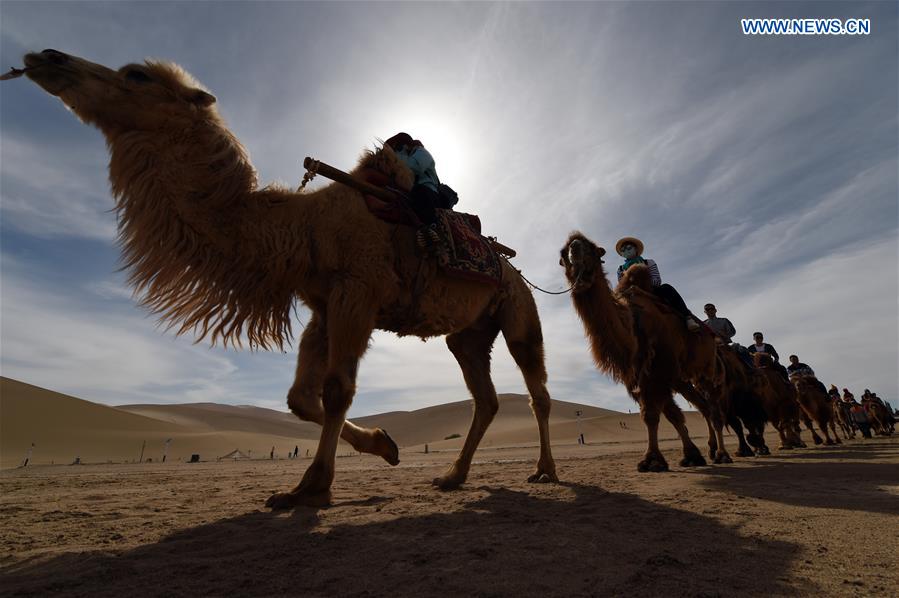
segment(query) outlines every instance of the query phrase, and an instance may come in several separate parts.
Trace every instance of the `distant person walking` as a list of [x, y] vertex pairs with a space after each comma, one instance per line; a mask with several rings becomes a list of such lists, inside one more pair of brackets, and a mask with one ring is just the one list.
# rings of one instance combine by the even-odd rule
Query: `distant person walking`
[[273, 446], [270, 453], [270, 460], [273, 460], [274, 458], [274, 446]]
[[27, 467], [32, 457], [34, 446], [35, 448], [35, 443], [32, 442], [30, 446], [27, 451], [26, 456], [21, 467]]
[[293, 457], [294, 459], [298, 457], [298, 452], [299, 448], [297, 444], [293, 452]]

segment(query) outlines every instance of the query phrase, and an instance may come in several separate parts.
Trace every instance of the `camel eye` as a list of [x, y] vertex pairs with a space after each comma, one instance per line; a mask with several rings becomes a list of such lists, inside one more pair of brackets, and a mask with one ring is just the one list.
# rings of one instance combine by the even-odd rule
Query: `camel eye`
[[133, 82], [142, 83], [148, 83], [153, 81], [145, 72], [135, 69], [131, 69], [125, 73], [125, 79]]

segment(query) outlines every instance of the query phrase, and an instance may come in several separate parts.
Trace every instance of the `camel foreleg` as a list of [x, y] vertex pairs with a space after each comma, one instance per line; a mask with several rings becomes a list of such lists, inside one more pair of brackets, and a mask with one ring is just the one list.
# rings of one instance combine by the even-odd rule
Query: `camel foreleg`
[[[325, 413], [322, 401], [322, 391], [327, 368], [328, 350], [328, 337], [324, 317], [314, 312], [302, 335], [294, 382], [288, 394], [288, 405], [292, 412], [302, 420], [324, 425]], [[340, 437], [352, 446], [354, 450], [379, 456], [393, 466], [399, 463], [398, 447], [386, 432], [379, 428], [372, 429], [358, 426], [347, 420], [341, 431]]]
[[812, 435], [813, 439], [815, 445], [819, 445], [824, 442], [815, 430], [811, 417], [803, 410], [801, 418], [803, 422]]
[[375, 315], [372, 308], [374, 303], [362, 287], [339, 287], [332, 292], [328, 304], [327, 317], [328, 343], [327, 364], [323, 378], [321, 399], [324, 412], [320, 439], [314, 458], [298, 485], [288, 492], [276, 493], [269, 498], [266, 505], [275, 509], [287, 508], [299, 505], [322, 506], [329, 503], [331, 497], [330, 488], [334, 478], [336, 451], [345, 422], [345, 417], [355, 393], [355, 384], [359, 362], [367, 347], [374, 325]]
[[692, 405], [697, 408], [704, 418], [706, 422], [708, 431], [708, 453], [710, 459], [714, 459], [717, 451], [717, 443], [715, 433], [711, 419], [711, 414], [712, 408], [707, 397], [702, 394], [693, 384], [686, 382], [681, 382], [674, 385], [674, 390], [680, 394]]
[[707, 464], [700, 451], [690, 438], [688, 430], [686, 426], [684, 414], [672, 398], [665, 405], [663, 409], [663, 413], [668, 420], [675, 428], [681, 439], [683, 447], [683, 457], [679, 464], [683, 467], [702, 466]]
[[723, 406], [727, 404], [727, 399], [724, 388], [720, 386], [713, 386], [707, 382], [698, 387], [701, 392], [706, 398], [709, 409], [706, 418], [710, 433], [709, 444], [710, 458], [716, 463], [733, 463], [732, 459], [726, 449], [724, 438], [724, 430], [725, 416]]

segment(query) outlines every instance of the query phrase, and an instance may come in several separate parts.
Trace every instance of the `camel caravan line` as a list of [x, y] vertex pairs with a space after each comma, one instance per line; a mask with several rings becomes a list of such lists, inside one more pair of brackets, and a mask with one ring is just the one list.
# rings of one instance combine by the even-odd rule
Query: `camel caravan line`
[[[539, 454], [530, 482], [558, 482], [549, 436], [550, 402], [540, 319], [529, 287], [508, 260], [515, 252], [481, 233], [477, 217], [442, 209], [434, 228], [441, 250], [423, 253], [402, 196], [413, 187], [413, 174], [389, 144], [363, 154], [356, 168], [347, 174], [310, 158], [304, 183], [317, 173], [339, 182], [312, 192], [260, 185], [245, 150], [218, 115], [215, 98], [176, 64], [151, 61], [112, 69], [53, 49], [24, 56], [25, 69], [13, 69], [4, 79], [24, 75], [68, 106], [82, 121], [102, 131], [110, 153], [109, 176], [118, 219], [118, 238], [131, 285], [143, 305], [180, 334], [191, 331], [199, 341], [280, 349], [292, 339], [291, 312], [297, 299], [312, 312], [300, 338], [295, 379], [287, 394], [288, 407], [299, 418], [322, 426], [313, 460], [295, 488], [272, 495], [265, 504], [276, 509], [329, 503], [339, 438], [396, 466], [400, 449], [383, 429], [359, 427], [345, 419], [355, 392], [358, 367], [375, 329], [421, 337], [445, 336], [475, 403], [473, 418], [459, 456], [433, 484], [447, 491], [465, 482], [475, 452], [499, 405], [490, 372], [490, 353], [499, 332], [525, 379], [540, 441]], [[762, 433], [768, 420], [777, 428], [784, 449], [802, 445], [798, 423], [816, 421], [830, 444], [834, 418], [828, 398], [805, 380], [785, 384], [763, 363], [752, 373], [707, 330], [687, 332], [682, 319], [650, 292], [647, 267], [632, 267], [613, 291], [602, 268], [603, 250], [577, 232], [566, 243], [561, 260], [597, 366], [624, 386], [639, 405], [649, 436], [648, 450], [638, 466], [641, 471], [662, 471], [668, 467], [658, 445], [658, 422], [662, 414], [674, 425], [683, 443], [682, 467], [705, 465], [704, 457], [692, 441], [672, 393], [681, 393], [708, 421], [710, 456], [717, 463], [731, 462], [723, 437], [724, 426], [731, 426], [740, 436], [739, 455], [768, 453]]]

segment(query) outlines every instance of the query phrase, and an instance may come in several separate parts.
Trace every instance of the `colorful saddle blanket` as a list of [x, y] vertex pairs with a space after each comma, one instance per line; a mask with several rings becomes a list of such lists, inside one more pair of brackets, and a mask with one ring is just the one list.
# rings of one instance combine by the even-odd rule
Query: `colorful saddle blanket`
[[466, 279], [498, 286], [502, 279], [502, 269], [499, 256], [487, 240], [480, 234], [481, 226], [479, 218], [475, 215], [448, 210], [438, 209], [437, 229], [445, 251], [438, 251], [438, 261], [447, 274]]
[[[441, 209], [437, 209], [437, 230], [441, 246], [435, 250], [440, 267], [449, 275], [498, 286], [502, 279], [502, 269], [499, 256], [485, 237], [481, 236], [481, 226], [479, 218], [475, 215]], [[392, 203], [369, 195], [364, 196], [369, 210], [377, 217], [387, 222], [406, 225], [418, 228], [421, 223], [403, 195], [394, 189], [389, 189], [398, 195], [398, 200]], [[377, 171], [365, 171], [366, 182], [385, 187], [386, 177]]]

